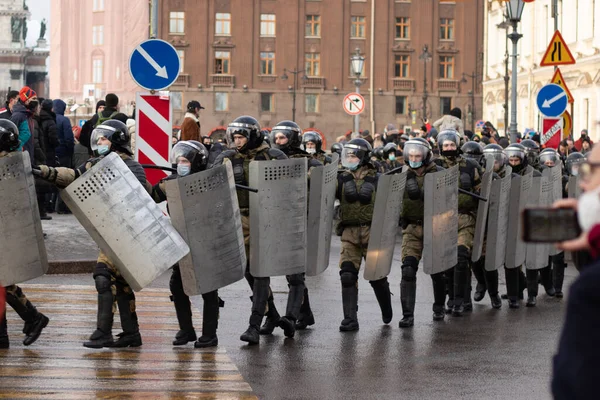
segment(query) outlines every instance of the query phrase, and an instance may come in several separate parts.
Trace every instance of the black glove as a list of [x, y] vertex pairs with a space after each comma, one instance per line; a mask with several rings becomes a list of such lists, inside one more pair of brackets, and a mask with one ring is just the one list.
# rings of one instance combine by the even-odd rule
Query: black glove
[[493, 172], [492, 175], [492, 180], [494, 180], [501, 179], [500, 175], [499, 175], [495, 172]]
[[471, 176], [469, 174], [463, 173], [461, 174], [460, 175], [460, 188], [464, 190], [471, 190], [472, 186]]
[[417, 181], [415, 178], [410, 178], [412, 179], [407, 179], [405, 189], [407, 192], [409, 199], [414, 200], [418, 200], [422, 198], [422, 193]]
[[413, 170], [409, 168], [407, 171], [407, 182], [410, 179], [416, 179], [416, 174]]

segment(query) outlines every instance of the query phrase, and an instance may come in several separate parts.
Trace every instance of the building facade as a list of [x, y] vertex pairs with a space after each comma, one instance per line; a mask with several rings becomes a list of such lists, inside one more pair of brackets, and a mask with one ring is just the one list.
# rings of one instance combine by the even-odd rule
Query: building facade
[[108, 0], [51, 0], [51, 27], [50, 94], [51, 98], [60, 98], [71, 104], [84, 105], [77, 112], [84, 115], [95, 112], [95, 103], [104, 98], [107, 93], [116, 93], [120, 100], [120, 110], [128, 114], [132, 113], [136, 90], [140, 90], [131, 78], [128, 65], [130, 52], [140, 43], [148, 38], [149, 30], [149, 4], [147, 0], [114, 1]]
[[201, 116], [203, 135], [241, 115], [255, 115], [263, 126], [269, 127], [284, 119], [292, 119], [294, 107], [297, 122], [304, 128], [317, 128], [329, 142], [353, 129], [353, 119], [343, 112], [343, 96], [356, 90], [350, 60], [356, 48], [365, 59], [360, 89], [367, 103], [360, 119], [360, 129], [381, 132], [390, 121], [402, 128], [418, 129], [422, 125], [421, 117], [436, 119], [454, 107], [461, 107], [466, 127], [481, 117], [482, 90], [484, 0], [459, 1], [421, 0], [163, 0], [160, 7], [159, 37], [173, 44], [178, 51], [182, 62], [181, 74], [170, 90], [175, 100], [174, 119], [181, 122], [187, 101], [199, 100], [205, 108]]
[[[574, 135], [577, 140], [582, 129], [588, 129], [591, 137], [596, 140], [600, 138], [597, 116], [600, 112], [600, 30], [594, 26], [600, 19], [600, 0], [559, 0], [558, 5], [558, 27], [566, 43], [576, 60], [576, 64], [559, 67], [567, 85], [575, 100], [572, 108], [566, 109], [572, 113]], [[541, 87], [550, 82], [554, 73], [553, 67], [540, 67], [539, 65], [554, 33], [554, 20], [552, 16], [552, 0], [537, 0], [526, 5], [517, 30], [523, 35], [518, 44], [517, 122], [518, 130], [522, 132], [529, 129], [537, 131], [541, 131], [541, 118], [536, 105], [536, 96]], [[495, 124], [502, 133], [506, 117], [510, 111], [510, 104], [505, 101], [510, 98], [510, 82], [506, 91], [505, 83], [506, 68], [505, 63], [507, 44], [509, 54], [512, 54], [512, 43], [506, 39], [506, 30], [497, 26], [503, 22], [505, 6], [497, 1], [487, 1], [486, 6], [485, 31], [485, 41], [484, 102], [483, 106], [484, 118]], [[511, 61], [509, 60], [509, 77], [511, 72]]]
[[27, 33], [27, 21], [31, 16], [24, 2], [11, 0], [0, 0], [0, 88], [1, 104], [5, 101], [8, 90], [17, 90], [26, 85], [30, 86], [41, 97], [47, 95], [46, 80], [46, 60], [48, 56], [45, 39], [39, 39], [35, 47], [26, 47], [25, 40]]

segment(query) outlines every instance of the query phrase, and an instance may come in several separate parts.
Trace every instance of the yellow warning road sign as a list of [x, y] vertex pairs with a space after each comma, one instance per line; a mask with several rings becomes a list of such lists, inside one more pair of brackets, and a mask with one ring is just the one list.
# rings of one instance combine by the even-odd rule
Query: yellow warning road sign
[[560, 33], [560, 31], [556, 30], [544, 55], [540, 64], [540, 66], [553, 66], [560, 65], [575, 64], [576, 62], [565, 41]]
[[572, 134], [572, 119], [570, 113], [567, 111], [565, 111], [562, 116], [563, 122], [563, 135], [562, 139], [566, 139], [568, 137]]
[[559, 68], [557, 68], [550, 82], [558, 85], [562, 87], [566, 93], [568, 98], [568, 103], [574, 103], [574, 99], [571, 93], [566, 84], [561, 72]]

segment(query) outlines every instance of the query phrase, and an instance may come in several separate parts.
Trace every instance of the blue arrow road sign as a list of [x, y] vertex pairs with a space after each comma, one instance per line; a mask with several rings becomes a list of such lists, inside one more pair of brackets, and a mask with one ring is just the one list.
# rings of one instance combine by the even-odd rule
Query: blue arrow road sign
[[131, 54], [129, 61], [129, 67], [131, 75], [135, 82], [140, 86], [148, 90], [162, 90], [172, 85], [176, 80], [180, 71], [180, 61], [179, 56], [176, 50], [172, 45], [165, 41], [157, 39], [150, 39], [143, 42], [136, 47]]
[[546, 117], [555, 118], [561, 116], [566, 110], [568, 102], [568, 98], [567, 94], [562, 87], [556, 84], [547, 84], [541, 88], [537, 96], [537, 106], [540, 112]]

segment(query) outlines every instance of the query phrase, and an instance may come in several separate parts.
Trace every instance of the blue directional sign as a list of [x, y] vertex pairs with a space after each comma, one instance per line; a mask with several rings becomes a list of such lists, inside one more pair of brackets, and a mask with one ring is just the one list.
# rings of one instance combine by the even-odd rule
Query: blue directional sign
[[559, 85], [550, 83], [542, 87], [538, 93], [537, 98], [537, 106], [540, 112], [546, 117], [555, 118], [561, 116], [566, 110], [568, 103], [568, 96], [564, 89]]
[[129, 61], [129, 67], [131, 75], [135, 82], [144, 89], [151, 90], [162, 90], [172, 85], [176, 80], [180, 71], [180, 61], [179, 56], [176, 50], [172, 45], [165, 41], [157, 39], [150, 39], [143, 42], [136, 47], [131, 54]]

